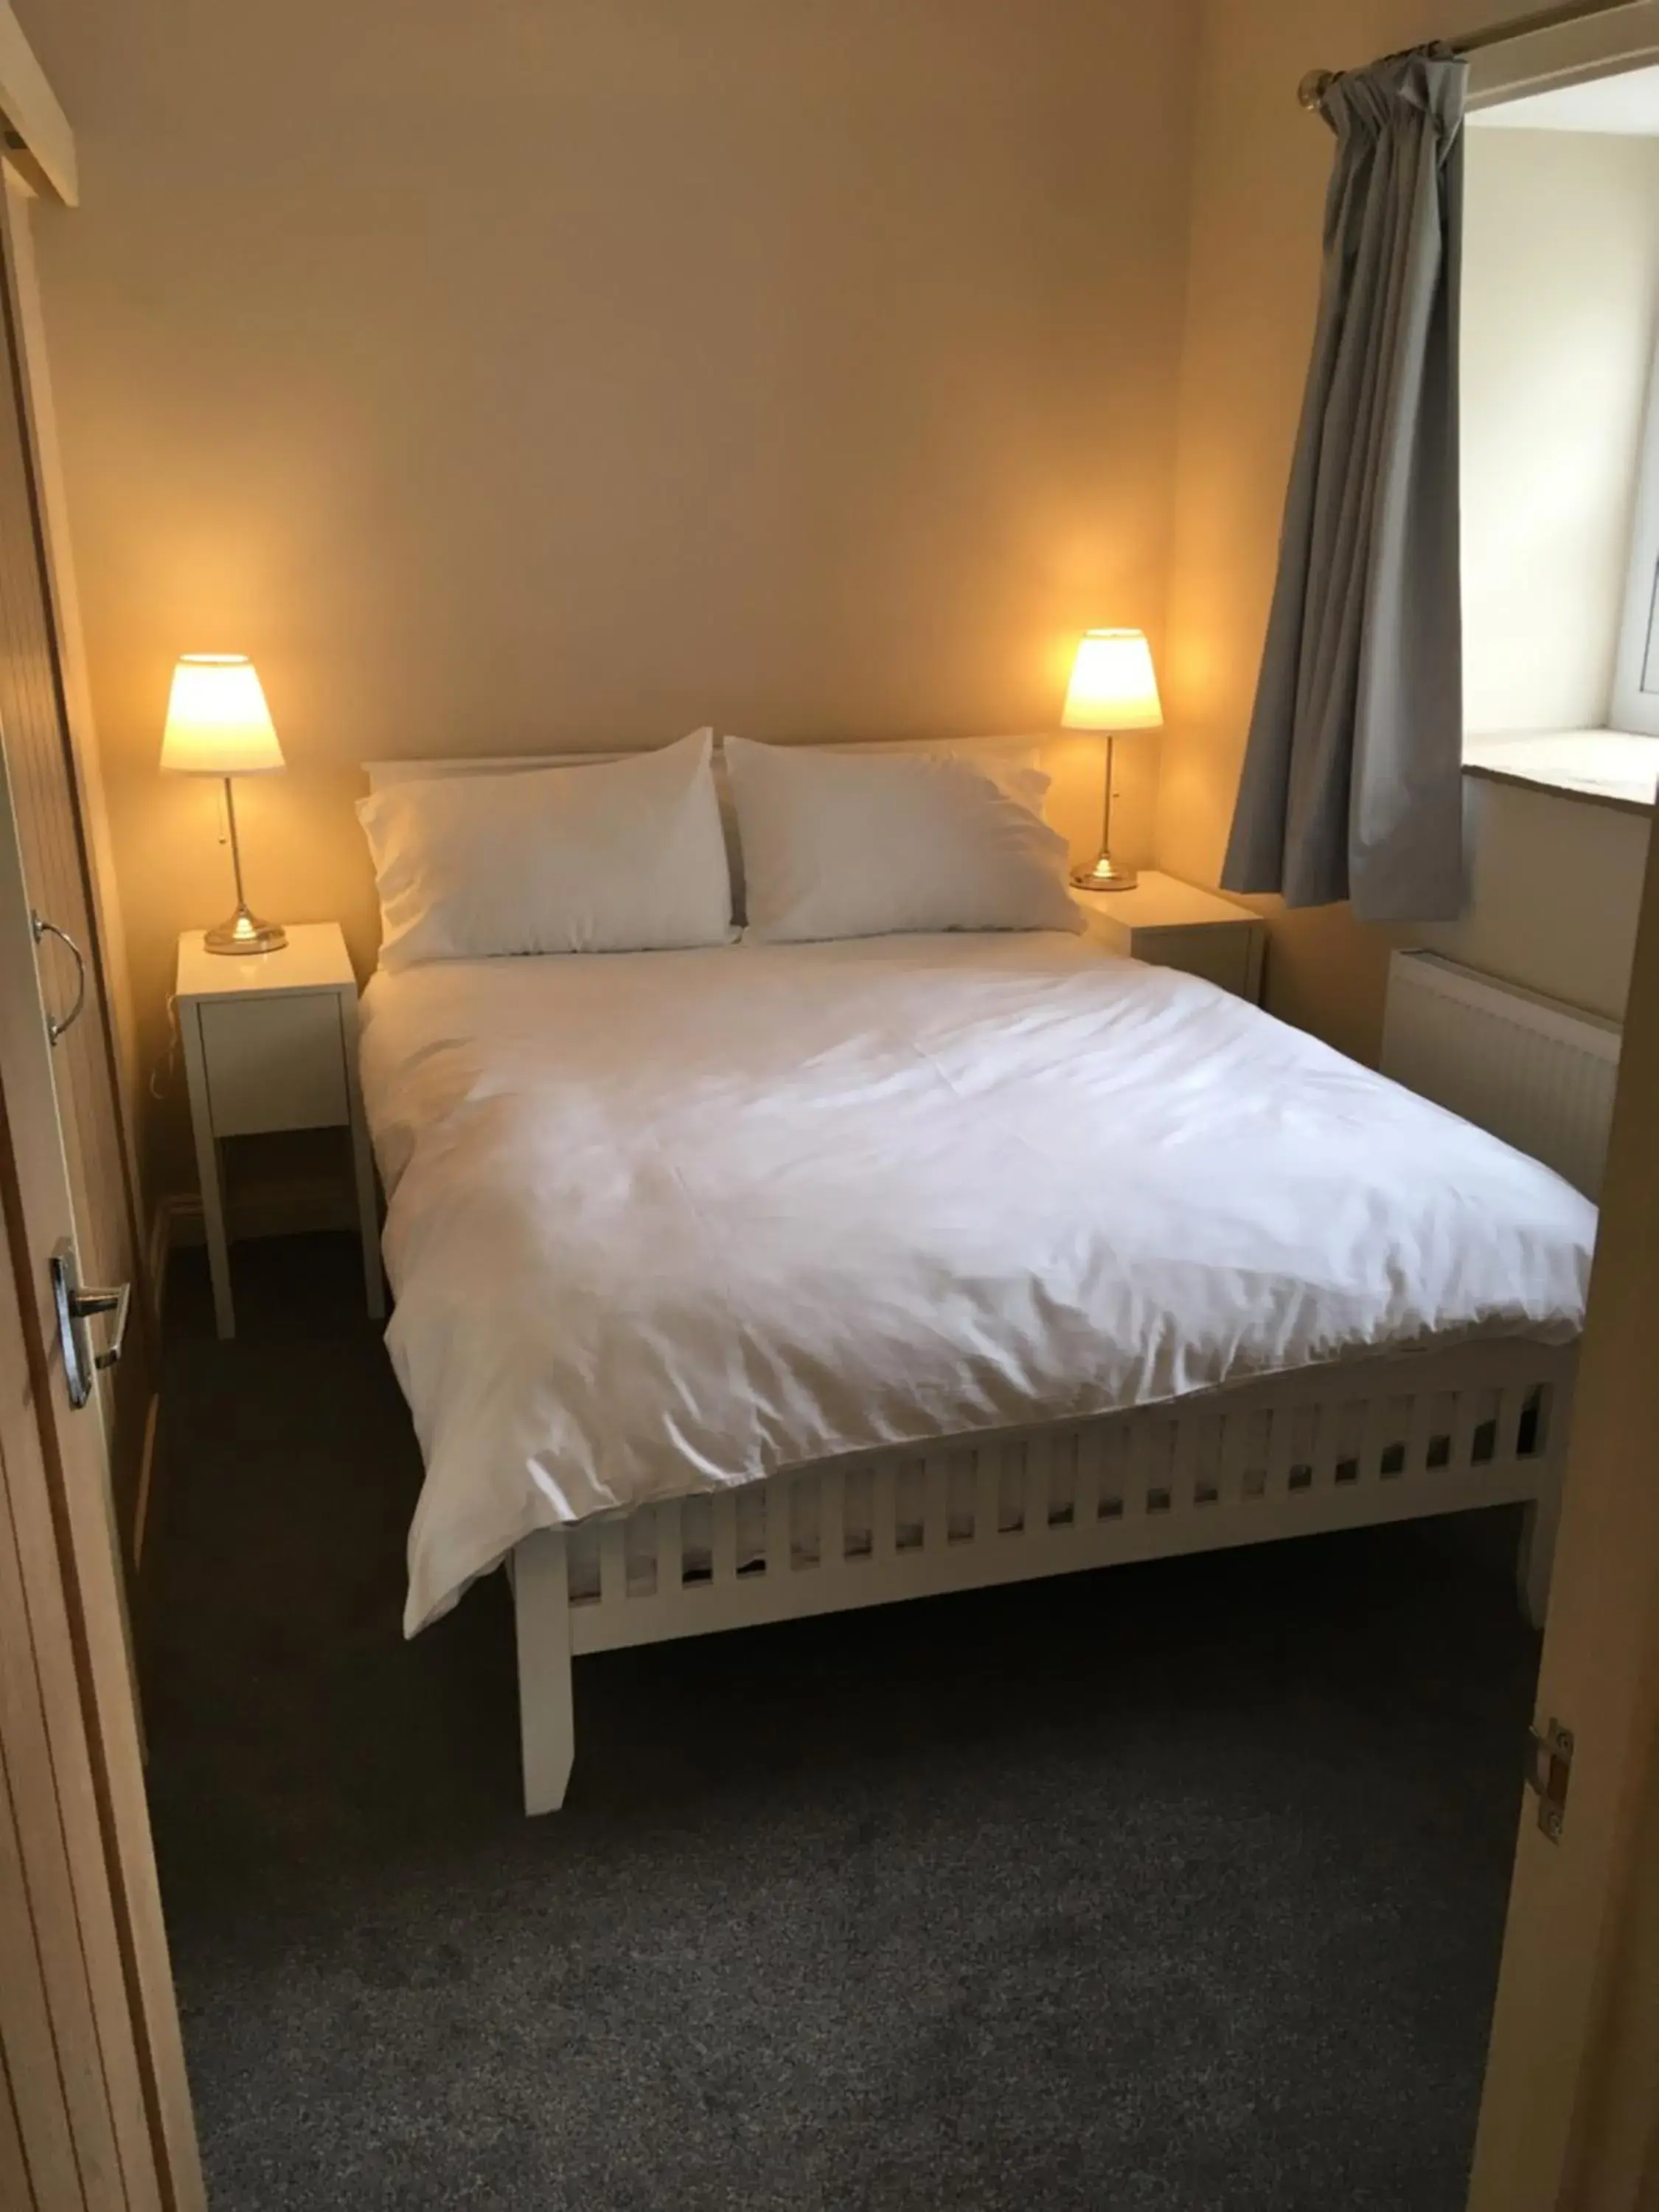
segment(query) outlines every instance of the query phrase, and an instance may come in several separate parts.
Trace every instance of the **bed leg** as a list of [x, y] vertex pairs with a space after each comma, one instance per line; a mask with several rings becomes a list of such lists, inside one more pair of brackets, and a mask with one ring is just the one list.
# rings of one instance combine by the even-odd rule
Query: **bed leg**
[[543, 1529], [519, 1544], [513, 1560], [523, 1779], [526, 1814], [533, 1816], [561, 1808], [563, 1802], [574, 1759], [574, 1719], [565, 1536], [561, 1531]]
[[1559, 1502], [1554, 1494], [1528, 1503], [1524, 1510], [1516, 1560], [1517, 1589], [1522, 1613], [1532, 1626], [1540, 1631], [1545, 1627], [1553, 1571]]

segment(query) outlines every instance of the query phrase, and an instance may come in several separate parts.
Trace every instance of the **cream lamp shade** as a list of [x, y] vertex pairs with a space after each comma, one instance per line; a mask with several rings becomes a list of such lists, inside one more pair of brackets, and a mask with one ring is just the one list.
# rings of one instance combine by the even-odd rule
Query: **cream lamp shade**
[[1144, 632], [1133, 629], [1105, 629], [1087, 632], [1079, 641], [1060, 726], [1071, 730], [1119, 732], [1160, 728], [1164, 721], [1151, 650]]
[[256, 670], [246, 656], [193, 654], [181, 657], [173, 672], [160, 762], [163, 769], [228, 776], [273, 771], [284, 766], [283, 754]]
[[206, 951], [232, 957], [280, 951], [287, 943], [284, 929], [251, 913], [246, 900], [232, 778], [240, 775], [266, 773], [283, 768], [283, 757], [258, 675], [246, 656], [194, 654], [180, 657], [173, 676], [160, 762], [163, 770], [216, 775], [224, 780], [227, 827], [231, 850], [237, 903], [232, 917], [204, 933]]

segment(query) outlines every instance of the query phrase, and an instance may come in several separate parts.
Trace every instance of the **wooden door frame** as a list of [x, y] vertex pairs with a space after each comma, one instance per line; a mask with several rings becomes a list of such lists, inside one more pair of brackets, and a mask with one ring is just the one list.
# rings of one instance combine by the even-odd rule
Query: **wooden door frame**
[[0, 115], [9, 135], [9, 155], [21, 167], [32, 186], [70, 207], [79, 204], [77, 155], [72, 130], [21, 29], [9, 0], [0, 0]]

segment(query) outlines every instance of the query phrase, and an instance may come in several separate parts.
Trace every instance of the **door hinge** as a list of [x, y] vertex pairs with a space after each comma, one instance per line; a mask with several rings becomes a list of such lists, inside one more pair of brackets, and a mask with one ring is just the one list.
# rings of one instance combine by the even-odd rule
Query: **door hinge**
[[1539, 1796], [1539, 1827], [1549, 1840], [1559, 1844], [1562, 1837], [1575, 1744], [1574, 1733], [1552, 1717], [1547, 1730], [1541, 1735], [1535, 1729], [1529, 1731], [1526, 1783]]

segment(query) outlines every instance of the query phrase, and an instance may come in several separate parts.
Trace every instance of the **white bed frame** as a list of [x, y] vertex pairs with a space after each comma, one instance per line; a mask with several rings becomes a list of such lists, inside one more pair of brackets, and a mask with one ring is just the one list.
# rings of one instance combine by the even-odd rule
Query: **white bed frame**
[[[1541, 1626], [1548, 1590], [1576, 1352], [1510, 1340], [1330, 1364], [1090, 1422], [1009, 1431], [802, 1468], [742, 1492], [652, 1505], [529, 1538], [513, 1554], [525, 1798], [531, 1814], [562, 1805], [574, 1757], [572, 1659], [607, 1650], [1115, 1565], [1504, 1504], [1527, 1505], [1517, 1573], [1528, 1617]], [[383, 761], [365, 763], [372, 790], [414, 779], [617, 759], [607, 753]], [[818, 1540], [797, 1541], [803, 1506]]]
[[1547, 1599], [1576, 1350], [1501, 1340], [1307, 1369], [1158, 1407], [1079, 1423], [1015, 1431], [806, 1467], [741, 1492], [646, 1506], [522, 1541], [513, 1558], [525, 1798], [532, 1815], [562, 1805], [575, 1754], [572, 1659], [607, 1650], [1125, 1563], [1505, 1504], [1526, 1504], [1517, 1578], [1528, 1617], [1540, 1626]]

